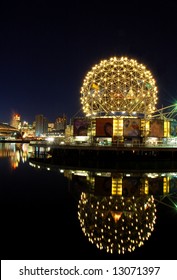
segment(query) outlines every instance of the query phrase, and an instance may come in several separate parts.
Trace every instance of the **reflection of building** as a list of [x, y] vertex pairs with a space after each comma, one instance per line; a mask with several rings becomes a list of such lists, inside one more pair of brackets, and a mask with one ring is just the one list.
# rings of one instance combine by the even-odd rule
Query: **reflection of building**
[[6, 143], [1, 143], [0, 146], [0, 157], [6, 157], [10, 158], [10, 164], [13, 169], [16, 169], [18, 166], [20, 162], [26, 162], [28, 157], [29, 147], [29, 145], [25, 143], [24, 144]]
[[78, 214], [82, 230], [89, 240], [91, 242], [96, 245], [99, 249], [103, 249], [110, 253], [115, 253], [122, 254], [134, 251], [138, 247], [142, 246], [146, 240], [148, 240], [154, 228], [156, 217], [155, 215], [156, 209], [153, 196], [141, 197], [135, 198], [134, 196], [126, 198], [124, 197], [113, 196], [101, 197], [90, 194], [82, 193], [79, 203], [79, 210]]
[[[91, 172], [82, 170], [66, 170], [65, 175], [72, 181], [72, 186], [82, 191], [79, 202], [79, 208], [78, 215], [83, 232], [90, 242], [96, 245], [98, 249], [103, 249], [110, 253], [115, 253], [122, 254], [133, 251], [138, 247], [142, 246], [146, 240], [148, 240], [154, 228], [156, 217], [156, 201], [159, 203], [165, 200], [170, 193], [177, 192], [177, 174], [173, 173], [142, 173], [123, 173], [100, 171]], [[175, 208], [167, 202], [166, 205]], [[170, 199], [171, 203], [175, 203]]]
[[138, 197], [142, 195], [154, 195], [159, 197], [161, 196], [165, 196], [174, 191], [176, 184], [176, 192], [177, 190], [177, 173], [163, 173], [165, 174], [157, 173], [130, 173], [108, 172], [96, 172], [76, 170], [66, 170], [65, 175], [68, 179], [72, 180], [73, 185], [77, 185], [84, 186], [84, 191], [89, 192], [97, 196], [109, 196], [114, 195], [118, 196], [131, 197], [131, 196]]
[[174, 209], [175, 205], [176, 195], [172, 198], [172, 194], [177, 194], [177, 173], [143, 173], [140, 171], [136, 173], [127, 172], [121, 173], [109, 170], [97, 170], [89, 169], [85, 170], [81, 168], [65, 169], [59, 169], [59, 166], [51, 163], [48, 165], [46, 160], [43, 162], [30, 159], [30, 165], [37, 168], [43, 168], [49, 170], [54, 170], [62, 173], [68, 178], [70, 190], [79, 201], [78, 206], [78, 216], [80, 223], [83, 232], [90, 242], [96, 245], [100, 250], [102, 249], [110, 253], [121, 254], [132, 252], [137, 248], [142, 246], [150, 237], [155, 225], [157, 204], [161, 203]]

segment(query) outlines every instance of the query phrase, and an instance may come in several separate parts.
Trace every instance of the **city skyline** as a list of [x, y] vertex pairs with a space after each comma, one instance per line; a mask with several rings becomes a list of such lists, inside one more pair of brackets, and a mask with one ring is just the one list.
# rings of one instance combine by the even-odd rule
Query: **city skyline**
[[65, 116], [66, 118], [67, 123], [71, 122], [70, 121], [65, 114], [65, 113], [58, 114], [55, 118], [55, 115], [53, 119], [49, 119], [43, 114], [38, 113], [34, 116], [30, 116], [30, 119], [33, 121], [28, 121], [27, 119], [23, 119], [25, 118], [20, 114], [18, 113], [20, 112], [14, 112], [10, 115], [9, 120], [8, 122], [4, 120], [5, 121], [1, 120], [0, 123], [8, 124], [12, 125], [11, 124], [12, 121], [14, 116], [17, 115], [19, 116], [21, 124], [22, 123], [26, 123], [33, 124], [31, 123], [35, 122], [35, 118], [40, 115], [41, 115], [46, 118], [48, 121], [50, 123], [55, 123], [59, 117], [60, 118], [61, 118]]
[[175, 17], [175, 4], [171, 1], [165, 1], [161, 4], [150, 2], [147, 7], [142, 6], [140, 1], [121, 3], [117, 4], [117, 1], [112, 1], [106, 6], [100, 1], [90, 1], [88, 5], [76, 0], [72, 4], [44, 1], [37, 1], [36, 3], [19, 1], [9, 5], [8, 1], [0, 4], [0, 92], [1, 96], [0, 109], [0, 122], [9, 122], [13, 112], [17, 112], [27, 121], [31, 123], [37, 114], [42, 114], [51, 121], [64, 112], [69, 120], [81, 110], [80, 91], [84, 79], [88, 71], [102, 60], [115, 56], [127, 56], [136, 60], [140, 63], [145, 64], [152, 73], [157, 83], [159, 100], [156, 107], [167, 106], [175, 102], [177, 98], [176, 86], [177, 58], [176, 54], [177, 42], [177, 21]]

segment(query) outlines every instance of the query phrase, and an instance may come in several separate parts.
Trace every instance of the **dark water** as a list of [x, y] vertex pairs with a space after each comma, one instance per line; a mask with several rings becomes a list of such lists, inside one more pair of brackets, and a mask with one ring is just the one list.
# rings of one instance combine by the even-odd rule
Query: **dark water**
[[[176, 172], [171, 173], [155, 174], [155, 172], [149, 175], [140, 173], [132, 174], [109, 172], [82, 170], [82, 168], [72, 170], [58, 166], [44, 166], [34, 162], [30, 166], [29, 159], [31, 148], [28, 144], [19, 145], [11, 144], [0, 144], [0, 181], [1, 191], [0, 195], [1, 203], [1, 259], [101, 259], [176, 259], [175, 253], [177, 249], [177, 211], [175, 207], [177, 187]], [[122, 189], [124, 196], [125, 205], [119, 206], [122, 202], [120, 194], [112, 194], [110, 182], [111, 178], [120, 183], [119, 177], [123, 178]], [[143, 235], [145, 230], [151, 234], [144, 242], [139, 248], [136, 242], [138, 234]], [[113, 248], [118, 239], [121, 244], [121, 252], [106, 253], [106, 248]], [[129, 224], [126, 229], [125, 223], [120, 226], [123, 218], [130, 224], [129, 214], [134, 215], [134, 225]], [[127, 251], [128, 244], [134, 237], [135, 247], [133, 252]], [[126, 208], [128, 203], [132, 205], [138, 205], [136, 211]], [[153, 212], [156, 218], [152, 230], [144, 225], [152, 225]], [[155, 199], [153, 203], [149, 202], [148, 211], [144, 211], [148, 199]], [[100, 250], [95, 246], [101, 242], [103, 249]], [[143, 193], [148, 183], [149, 189], [148, 194]], [[125, 253], [122, 255], [122, 247], [125, 247]], [[146, 214], [151, 221], [147, 223]], [[169, 185], [166, 192], [165, 184]], [[121, 215], [117, 221], [115, 217]], [[85, 235], [82, 231], [85, 226]], [[134, 196], [136, 201], [132, 202]], [[103, 184], [106, 180], [107, 185]], [[127, 233], [128, 229], [131, 233]]]

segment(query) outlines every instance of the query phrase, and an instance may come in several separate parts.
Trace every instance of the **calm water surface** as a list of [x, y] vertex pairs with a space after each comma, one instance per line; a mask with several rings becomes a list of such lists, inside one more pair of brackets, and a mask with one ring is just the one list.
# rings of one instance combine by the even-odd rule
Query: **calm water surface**
[[177, 172], [156, 173], [154, 169], [153, 173], [136, 173], [100, 170], [88, 170], [56, 166], [44, 165], [29, 160], [32, 151], [29, 144], [1, 144], [0, 148], [1, 212], [1, 240], [2, 244], [1, 259], [176, 259], [173, 252], [177, 251], [177, 212], [175, 208], [177, 188]]

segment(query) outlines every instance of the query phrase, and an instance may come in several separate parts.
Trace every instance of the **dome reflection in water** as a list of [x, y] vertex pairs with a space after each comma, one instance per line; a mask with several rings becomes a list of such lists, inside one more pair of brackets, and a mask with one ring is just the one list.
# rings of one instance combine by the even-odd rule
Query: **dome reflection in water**
[[131, 252], [135, 250], [137, 246], [139, 247], [143, 245], [145, 241], [149, 239], [153, 230], [156, 219], [155, 213], [156, 211], [156, 207], [153, 196], [128, 197], [118, 196], [113, 196], [101, 197], [90, 194], [82, 193], [79, 203], [79, 218], [82, 230], [87, 237], [89, 241], [95, 244], [97, 248], [106, 250], [107, 252], [114, 253], [123, 254], [128, 251]]
[[[78, 205], [78, 217], [82, 231], [86, 238], [95, 246], [99, 249], [108, 253], [121, 255], [126, 253], [130, 253], [141, 247], [147, 243], [153, 233], [156, 226], [156, 221], [157, 205], [161, 204], [175, 209], [175, 202], [177, 190], [177, 173], [172, 173], [168, 172], [164, 173], [127, 172], [129, 171], [120, 172], [113, 170], [100, 170], [94, 171], [89, 169], [85, 170], [81, 169], [65, 169], [60, 169], [64, 176], [68, 178], [73, 195], [77, 193]], [[40, 166], [47, 168], [44, 164]]]
[[[170, 207], [174, 206], [164, 202], [170, 194], [170, 191], [176, 191], [174, 187], [174, 174], [170, 173], [165, 174], [157, 173], [138, 173], [100, 172], [90, 172], [86, 171], [85, 174], [77, 171], [71, 171], [72, 175], [72, 183], [77, 182], [77, 185], [84, 186], [84, 180], [85, 182], [85, 190], [81, 192], [78, 208], [78, 216], [83, 233], [88, 239], [92, 243], [100, 250], [104, 250], [110, 253], [114, 253], [123, 254], [127, 252], [131, 252], [144, 245], [150, 237], [154, 229], [156, 222], [156, 205], [159, 203], [163, 203]], [[171, 197], [170, 201], [174, 203]]]
[[[88, 238], [90, 242], [94, 243], [97, 247], [111, 253], [123, 254], [126, 252], [131, 252], [144, 244], [145, 240], [148, 240], [154, 228], [156, 220], [156, 206], [153, 195], [149, 193], [149, 188], [147, 178], [133, 177], [129, 174], [111, 174], [107, 173], [108, 177], [96, 176], [92, 178], [92, 191], [94, 188], [94, 193], [82, 192], [79, 204], [79, 210], [78, 214], [82, 230]], [[106, 191], [108, 195], [104, 195]]]

